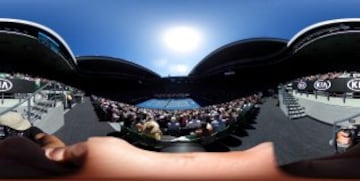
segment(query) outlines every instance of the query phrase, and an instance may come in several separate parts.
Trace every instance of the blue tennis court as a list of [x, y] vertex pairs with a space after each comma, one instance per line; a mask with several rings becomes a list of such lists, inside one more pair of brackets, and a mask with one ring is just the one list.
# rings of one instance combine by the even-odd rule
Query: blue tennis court
[[200, 107], [193, 99], [189, 98], [184, 98], [186, 99], [151, 99], [141, 103], [137, 104], [138, 107], [144, 108], [155, 109], [174, 110], [180, 110], [195, 109]]

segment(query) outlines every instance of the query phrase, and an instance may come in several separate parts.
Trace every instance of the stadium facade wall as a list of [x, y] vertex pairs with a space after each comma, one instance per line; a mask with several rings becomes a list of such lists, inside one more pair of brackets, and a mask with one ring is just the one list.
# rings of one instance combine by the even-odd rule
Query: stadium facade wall
[[[339, 97], [329, 97], [318, 95], [316, 98], [314, 94], [302, 94], [293, 92], [294, 97], [298, 98], [298, 103], [305, 108], [305, 113], [309, 116], [329, 124], [333, 124], [336, 121], [343, 120], [353, 115], [360, 113], [360, 99], [347, 98], [345, 102], [344, 102], [343, 98]], [[354, 120], [360, 120], [359, 117]]]

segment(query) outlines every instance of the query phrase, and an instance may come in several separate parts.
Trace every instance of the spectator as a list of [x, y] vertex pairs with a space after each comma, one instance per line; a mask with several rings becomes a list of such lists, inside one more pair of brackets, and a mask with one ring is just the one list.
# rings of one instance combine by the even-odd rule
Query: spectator
[[196, 117], [198, 116], [193, 116], [195, 117], [191, 117], [189, 122], [187, 123], [186, 127], [191, 129], [192, 128], [200, 128], [201, 126], [201, 121]]
[[170, 122], [168, 124], [168, 134], [174, 136], [178, 136], [180, 129], [180, 123], [177, 121], [175, 116], [173, 116], [172, 118], [171, 116]]
[[65, 99], [68, 110], [69, 109], [73, 108], [72, 107], [73, 102], [73, 98], [71, 94], [69, 93], [65, 93]]
[[138, 130], [144, 134], [153, 138], [156, 140], [161, 140], [162, 135], [162, 131], [161, 131], [159, 126], [157, 122], [151, 119], [143, 124], [137, 124]]
[[344, 145], [348, 145], [349, 147], [352, 143], [351, 134], [349, 130], [339, 130], [341, 131], [337, 132], [336, 142], [339, 144]]
[[214, 113], [213, 113], [212, 117], [211, 126], [213, 127], [214, 131], [218, 132], [224, 129], [225, 125], [225, 123], [220, 119], [220, 115], [216, 112]]
[[200, 137], [204, 137], [209, 136], [213, 133], [214, 129], [213, 129], [212, 125], [207, 122], [202, 122], [201, 125], [201, 127], [195, 131], [195, 135], [199, 136]]

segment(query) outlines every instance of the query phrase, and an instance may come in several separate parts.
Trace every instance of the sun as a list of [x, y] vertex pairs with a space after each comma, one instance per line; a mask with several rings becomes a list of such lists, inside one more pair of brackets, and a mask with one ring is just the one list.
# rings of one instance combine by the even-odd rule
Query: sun
[[166, 30], [163, 35], [163, 40], [165, 44], [166, 47], [175, 52], [182, 53], [189, 53], [194, 51], [200, 47], [202, 37], [200, 32], [194, 28], [186, 26], [176, 26], [178, 27], [173, 27]]

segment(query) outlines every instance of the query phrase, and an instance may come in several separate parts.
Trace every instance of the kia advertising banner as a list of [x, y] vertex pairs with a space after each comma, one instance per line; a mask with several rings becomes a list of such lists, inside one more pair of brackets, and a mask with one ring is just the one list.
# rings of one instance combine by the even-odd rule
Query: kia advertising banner
[[332, 84], [330, 80], [316, 80], [313, 84], [313, 88], [318, 91], [327, 91], [331, 88]]
[[347, 89], [346, 84], [350, 79], [346, 79], [344, 78], [342, 79], [324, 80], [318, 80], [313, 83], [313, 90], [319, 91], [330, 92], [352, 92], [352, 91]]
[[352, 92], [350, 91], [356, 92], [360, 92], [360, 78], [352, 78], [354, 79], [349, 79], [346, 83], [346, 87], [348, 90], [346, 91]]
[[293, 89], [295, 89], [299, 91], [300, 92], [311, 92], [315, 91], [334, 92], [338, 92], [336, 93], [343, 92], [360, 92], [360, 78], [337, 78], [339, 79], [327, 80], [320, 80], [312, 81], [306, 80], [297, 81], [293, 82]]
[[0, 78], [0, 93], [32, 93], [36, 91], [36, 86], [34, 81], [31, 81], [19, 79], [8, 79]]

